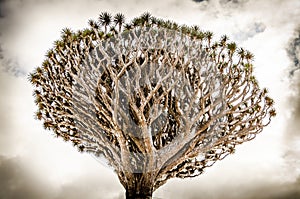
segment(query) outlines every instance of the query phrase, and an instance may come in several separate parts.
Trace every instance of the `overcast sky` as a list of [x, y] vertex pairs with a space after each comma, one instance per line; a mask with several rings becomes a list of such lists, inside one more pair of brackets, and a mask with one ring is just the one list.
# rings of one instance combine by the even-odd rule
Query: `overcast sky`
[[158, 198], [171, 199], [183, 198], [192, 199], [293, 199], [300, 198], [300, 19], [300, 0], [153, 0], [149, 1], [139, 0], [12, 0], [0, 0], [0, 177], [0, 199], [75, 199], [79, 198], [96, 199], [123, 199], [124, 190], [113, 171], [100, 163], [90, 155], [80, 153], [68, 143], [54, 137], [52, 133], [43, 129], [41, 122], [35, 120], [33, 115], [36, 109], [32, 95], [33, 89], [27, 80], [27, 74], [42, 63], [46, 50], [52, 47], [54, 40], [58, 39], [62, 28], [67, 27], [77, 30], [86, 27], [88, 19], [96, 19], [100, 12], [107, 11], [112, 13], [123, 12], [128, 19], [147, 11], [156, 16], [171, 19], [181, 24], [198, 25], [204, 30], [214, 31], [216, 40], [225, 33], [241, 47], [244, 47], [255, 54], [255, 72], [261, 87], [267, 87], [275, 101], [278, 115], [266, 129], [254, 140], [237, 147], [236, 153], [217, 163], [202, 175], [196, 178], [183, 180], [173, 179], [156, 191], [154, 196]]

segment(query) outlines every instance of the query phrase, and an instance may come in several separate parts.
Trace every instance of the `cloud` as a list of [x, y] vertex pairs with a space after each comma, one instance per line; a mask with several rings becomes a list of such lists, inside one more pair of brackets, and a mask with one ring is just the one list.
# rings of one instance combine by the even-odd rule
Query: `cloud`
[[46, 191], [51, 192], [51, 188], [49, 186], [45, 186], [44, 182], [37, 179], [33, 174], [28, 172], [22, 165], [19, 158], [15, 157], [16, 158], [8, 158], [0, 155], [0, 188], [1, 186], [0, 193], [0, 198], [11, 199], [19, 199], [23, 198], [37, 199], [43, 198], [48, 199], [52, 198], [44, 194]]
[[[177, 183], [173, 183], [170, 187], [167, 183], [165, 190], [158, 194], [157, 195], [162, 198], [166, 198], [179, 199], [183, 198], [190, 199], [248, 199], [296, 199], [300, 198], [300, 178], [290, 182], [280, 182], [264, 184], [261, 182], [257, 182], [254, 184], [250, 185], [240, 180], [237, 187], [235, 184], [234, 186], [232, 182], [228, 181], [220, 186], [217, 181], [222, 181], [221, 177], [216, 178], [214, 184], [208, 184], [203, 180], [199, 180], [197, 185], [193, 184], [189, 182], [178, 181]], [[205, 178], [203, 175], [198, 178]], [[234, 181], [235, 176], [232, 176]]]
[[192, 0], [199, 3], [202, 2], [207, 1], [209, 0]]
[[191, 0], [197, 3], [200, 3], [205, 2], [209, 4], [219, 5], [223, 8], [232, 8], [242, 6], [250, 0]]
[[219, 2], [219, 3], [224, 5], [227, 4], [242, 4], [247, 2], [250, 0], [192, 0], [199, 3], [206, 1], [209, 2]]
[[10, 75], [17, 77], [22, 77], [26, 76], [27, 72], [24, 68], [20, 67], [20, 66], [17, 59], [12, 58], [6, 55], [5, 54], [5, 50], [4, 52], [0, 43], [0, 71], [4, 72]]
[[27, 73], [28, 72], [23, 69], [23, 67], [22, 69], [18, 63], [18, 61], [11, 58], [4, 57], [4, 56], [0, 54], [3, 58], [4, 59], [0, 59], [0, 69], [1, 71], [13, 76], [18, 77], [25, 77]]
[[[286, 147], [283, 157], [286, 162], [286, 166], [290, 172], [296, 176], [300, 179], [300, 144], [299, 146], [300, 140], [300, 71], [296, 64], [293, 62], [294, 64], [291, 71], [289, 78], [289, 82], [290, 94], [286, 100], [286, 108], [289, 112], [289, 115], [287, 115], [287, 122], [284, 136], [283, 141]], [[293, 61], [292, 57], [290, 61]]]
[[293, 75], [290, 79], [290, 85], [291, 93], [288, 99], [288, 106], [291, 112], [291, 114], [289, 117], [288, 131], [288, 135], [291, 136], [299, 136], [300, 139], [300, 136], [300, 91], [300, 71], [298, 70], [294, 70]]
[[99, 183], [99, 179], [97, 179], [84, 171], [87, 175], [80, 175], [76, 177], [71, 179], [67, 182], [63, 184], [59, 181], [58, 184], [52, 184], [48, 182], [48, 175], [45, 171], [44, 175], [37, 176], [33, 169], [28, 166], [28, 163], [24, 162], [24, 159], [20, 157], [6, 157], [0, 155], [0, 198], [7, 199], [75, 199], [79, 199], [84, 198], [91, 199], [98, 198], [115, 199], [120, 196], [121, 193], [115, 192], [114, 187], [104, 181]]
[[[290, 143], [289, 152], [294, 152], [292, 151], [298, 150], [299, 154], [300, 154], [300, 147], [294, 147], [296, 141], [300, 141], [300, 85], [300, 31], [300, 27], [296, 28], [296, 29], [294, 34], [287, 46], [286, 50], [289, 58], [292, 64], [289, 68], [290, 70], [289, 82], [290, 94], [287, 100], [287, 107], [290, 111], [290, 114], [288, 120], [286, 134], [286, 138], [289, 145]], [[298, 164], [300, 168], [300, 161], [298, 161]], [[300, 155], [297, 156], [300, 160]], [[300, 170], [299, 175], [300, 177]]]
[[255, 22], [251, 24], [250, 24], [245, 27], [241, 28], [241, 30], [235, 33], [233, 33], [233, 39], [237, 41], [242, 42], [247, 40], [255, 36], [260, 33], [264, 32], [266, 29], [266, 25], [263, 23], [259, 22]]
[[266, 199], [293, 199], [300, 198], [300, 188], [299, 190], [300, 184], [300, 179], [299, 177], [296, 181], [288, 183], [277, 184], [272, 186], [266, 186], [259, 189], [252, 193], [254, 193], [251, 197], [251, 193], [247, 199], [249, 199], [253, 198]]
[[294, 36], [290, 41], [287, 48], [287, 52], [289, 57], [293, 63], [292, 68], [290, 72], [291, 75], [293, 75], [295, 71], [300, 69], [300, 25], [295, 31]]
[[[299, 188], [300, 184], [298, 180], [297, 182], [293, 183], [277, 184], [278, 185], [268, 186], [263, 186], [255, 190], [251, 190], [251, 193], [250, 191], [240, 195], [240, 196], [234, 197], [237, 199], [241, 198], [245, 199], [251, 199], [255, 198], [260, 199], [293, 199], [300, 198], [300, 192]], [[229, 199], [233, 197], [231, 197], [226, 198]], [[241, 195], [245, 197], [241, 197]]]
[[0, 0], [0, 18], [4, 18], [5, 17], [7, 13], [6, 14], [6, 10], [4, 6], [4, 0]]
[[242, 6], [250, 0], [219, 0], [221, 5], [231, 7], [235, 7]]
[[8, 18], [11, 14], [12, 8], [8, 6], [8, 1], [6, 0], [0, 0], [0, 51], [0, 71], [16, 77], [24, 77], [27, 73], [27, 72], [24, 68], [20, 66], [18, 59], [11, 55], [7, 53], [7, 52], [4, 48], [5, 39], [6, 39], [4, 36], [5, 32], [11, 25]]
[[286, 118], [287, 118], [285, 130], [283, 138], [283, 142], [285, 147], [285, 150], [282, 157], [284, 158], [286, 167], [286, 171], [284, 172], [294, 175], [296, 179], [295, 183], [288, 186], [280, 199], [287, 198], [287, 199], [300, 198], [300, 140], [300, 69], [300, 32], [300, 28], [296, 28], [295, 31], [287, 45], [286, 50], [291, 63], [292, 63], [289, 67], [289, 74], [285, 74], [288, 76], [287, 79], [289, 91], [288, 97], [286, 98], [285, 107], [287, 113]]
[[250, 0], [220, 0], [221, 2], [230, 3], [236, 3], [234, 4], [245, 3], [249, 1]]
[[1, 44], [0, 46], [0, 60], [4, 58], [3, 54], [3, 50]]

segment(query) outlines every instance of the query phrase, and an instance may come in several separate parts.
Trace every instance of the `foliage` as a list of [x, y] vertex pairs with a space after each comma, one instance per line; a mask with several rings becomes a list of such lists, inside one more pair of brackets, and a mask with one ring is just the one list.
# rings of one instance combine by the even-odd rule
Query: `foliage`
[[63, 30], [61, 39], [55, 42], [54, 48], [47, 52], [45, 61], [28, 77], [35, 88], [34, 94], [38, 108], [36, 118], [43, 121], [45, 129], [52, 129], [56, 135], [67, 141], [71, 141], [82, 151], [105, 157], [117, 174], [129, 198], [139, 194], [149, 196], [169, 179], [175, 177], [184, 178], [197, 176], [203, 173], [204, 168], [212, 166], [217, 160], [221, 160], [234, 151], [236, 145], [253, 139], [270, 122], [270, 118], [276, 115], [271, 98], [267, 96], [267, 89], [260, 89], [253, 73], [253, 54], [237, 46], [234, 42], [228, 42], [228, 36], [222, 36], [220, 41], [213, 41], [213, 33], [201, 31], [197, 25], [191, 27], [156, 18], [147, 13], [135, 18], [129, 23], [125, 23], [124, 15], [119, 13], [113, 17], [108, 12], [100, 13], [98, 22], [89, 20], [90, 27], [80, 31], [74, 32], [67, 28]]

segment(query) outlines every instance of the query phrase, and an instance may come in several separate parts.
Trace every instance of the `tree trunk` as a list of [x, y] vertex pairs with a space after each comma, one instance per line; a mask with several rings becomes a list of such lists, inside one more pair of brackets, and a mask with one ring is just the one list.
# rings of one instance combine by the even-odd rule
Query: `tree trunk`
[[150, 199], [152, 198], [153, 188], [153, 183], [151, 183], [151, 179], [149, 179], [149, 176], [141, 173], [136, 173], [132, 175], [134, 176], [133, 177], [127, 185], [126, 190], [126, 199]]

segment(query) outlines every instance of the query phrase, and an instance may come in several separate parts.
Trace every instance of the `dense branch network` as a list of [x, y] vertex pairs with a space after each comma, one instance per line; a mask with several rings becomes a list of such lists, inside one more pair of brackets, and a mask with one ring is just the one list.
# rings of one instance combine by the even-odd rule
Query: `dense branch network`
[[270, 118], [276, 115], [271, 98], [267, 96], [267, 89], [260, 89], [253, 74], [252, 53], [238, 47], [225, 36], [215, 43], [212, 39], [212, 33], [200, 31], [197, 26], [190, 27], [152, 17], [148, 12], [126, 24], [122, 14], [117, 14], [114, 18], [108, 13], [102, 13], [99, 18], [99, 22], [89, 20], [90, 28], [75, 33], [68, 29], [63, 30], [62, 39], [55, 42], [55, 47], [47, 52], [45, 62], [29, 77], [35, 88], [34, 95], [39, 108], [35, 116], [44, 122], [44, 127], [53, 130], [56, 135], [72, 142], [81, 151], [89, 152], [97, 156], [103, 156], [114, 169], [125, 189], [132, 186], [134, 179], [144, 175], [145, 182], [153, 187], [153, 191], [162, 185], [169, 179], [175, 177], [185, 178], [197, 176], [203, 173], [204, 168], [209, 167], [233, 152], [236, 145], [253, 139], [270, 122]]

